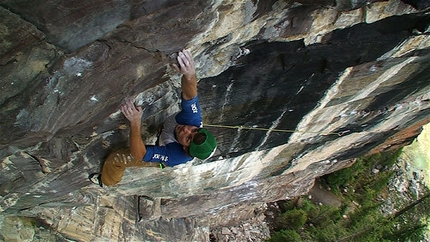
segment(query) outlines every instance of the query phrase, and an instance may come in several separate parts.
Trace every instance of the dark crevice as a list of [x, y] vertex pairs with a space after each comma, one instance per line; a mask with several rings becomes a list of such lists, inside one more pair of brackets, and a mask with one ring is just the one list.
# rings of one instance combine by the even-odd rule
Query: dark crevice
[[27, 152], [26, 153], [26, 154], [33, 158], [39, 165], [41, 169], [42, 173], [46, 174], [46, 172], [47, 174], [49, 169], [46, 165], [45, 162], [44, 162], [38, 157]]

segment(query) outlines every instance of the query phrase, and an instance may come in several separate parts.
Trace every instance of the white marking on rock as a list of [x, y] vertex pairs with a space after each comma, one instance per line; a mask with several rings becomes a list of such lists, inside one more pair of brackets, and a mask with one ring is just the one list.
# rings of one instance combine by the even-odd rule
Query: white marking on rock
[[284, 109], [280, 116], [273, 122], [272, 123], [271, 127], [270, 127], [268, 132], [266, 132], [266, 134], [263, 140], [260, 144], [256, 149], [256, 151], [259, 151], [261, 147], [265, 144], [273, 129], [274, 129], [278, 126], [284, 115], [288, 110], [288, 108], [284, 108]]
[[234, 80], [231, 80], [230, 84], [227, 87], [226, 93], [225, 95], [223, 104], [221, 110], [221, 115], [219, 116], [219, 120], [222, 121], [223, 121], [224, 113], [225, 106], [228, 105], [228, 104], [230, 100], [230, 96], [232, 88], [232, 86], [234, 82]]
[[96, 102], [100, 101], [98, 100], [96, 95], [93, 95], [90, 99], [90, 101]]

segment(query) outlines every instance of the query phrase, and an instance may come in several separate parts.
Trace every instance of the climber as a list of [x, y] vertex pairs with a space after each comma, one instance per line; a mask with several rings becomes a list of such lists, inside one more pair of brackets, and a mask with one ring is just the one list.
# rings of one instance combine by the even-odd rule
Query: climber
[[128, 99], [121, 107], [121, 111], [130, 123], [130, 148], [114, 152], [109, 155], [103, 165], [101, 173], [93, 173], [88, 177], [92, 182], [102, 186], [104, 185], [109, 186], [114, 185], [121, 181], [123, 173], [126, 167], [158, 167], [173, 166], [185, 163], [196, 157], [200, 159], [206, 159], [213, 155], [217, 145], [214, 136], [206, 129], [202, 127], [202, 118], [197, 93], [197, 80], [193, 58], [189, 50], [183, 50], [178, 53], [177, 63], [172, 66], [182, 74], [181, 83], [181, 111], [167, 118], [158, 139], [159, 145], [146, 145], [141, 137], [141, 119], [143, 111], [141, 106], [135, 106], [132, 100]]

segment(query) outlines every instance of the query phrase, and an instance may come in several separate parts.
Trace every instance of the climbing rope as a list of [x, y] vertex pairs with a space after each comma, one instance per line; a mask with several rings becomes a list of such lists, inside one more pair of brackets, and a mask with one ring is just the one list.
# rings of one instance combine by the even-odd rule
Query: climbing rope
[[237, 126], [224, 125], [210, 124], [206, 124], [206, 123], [203, 125], [210, 127], [225, 128], [236, 129], [243, 130], [241, 129], [250, 130], [260, 130], [265, 131], [280, 132], [295, 133], [293, 132], [302, 133], [311, 133], [323, 135], [336, 135], [341, 136], [344, 134], [349, 132], [349, 129], [348, 131], [344, 131], [337, 133], [329, 132], [325, 133], [321, 132], [303, 131], [298, 130], [278, 129], [272, 129], [255, 127]]

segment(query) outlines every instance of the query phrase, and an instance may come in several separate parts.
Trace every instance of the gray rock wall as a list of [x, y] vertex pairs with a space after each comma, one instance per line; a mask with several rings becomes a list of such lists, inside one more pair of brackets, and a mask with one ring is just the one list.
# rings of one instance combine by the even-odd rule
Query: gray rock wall
[[[349, 165], [358, 156], [408, 144], [418, 133], [421, 126], [429, 122], [430, 61], [429, 15], [424, 1], [393, 1], [347, 1], [197, 1], [132, 1], [0, 1], [1, 35], [0, 49], [1, 97], [0, 155], [1, 159], [0, 184], [1, 238], [7, 240], [68, 239], [82, 241], [113, 240], [156, 240], [201, 241], [208, 240], [211, 228], [239, 223], [254, 216], [254, 210], [264, 203], [306, 194], [313, 184], [315, 178]], [[164, 118], [178, 110], [179, 78], [171, 66], [176, 51], [189, 47], [195, 57], [199, 79], [199, 93], [204, 114], [204, 121], [217, 137], [219, 148], [214, 158], [206, 161], [197, 160], [174, 168], [127, 169], [122, 183], [114, 187], [100, 188], [87, 181], [88, 174], [99, 170], [105, 157], [114, 149], [127, 146], [128, 134], [127, 122], [118, 109], [124, 98], [132, 97], [145, 108], [143, 136], [148, 143], [155, 143], [155, 135]], [[23, 233], [10, 232], [13, 223], [18, 225]]]

